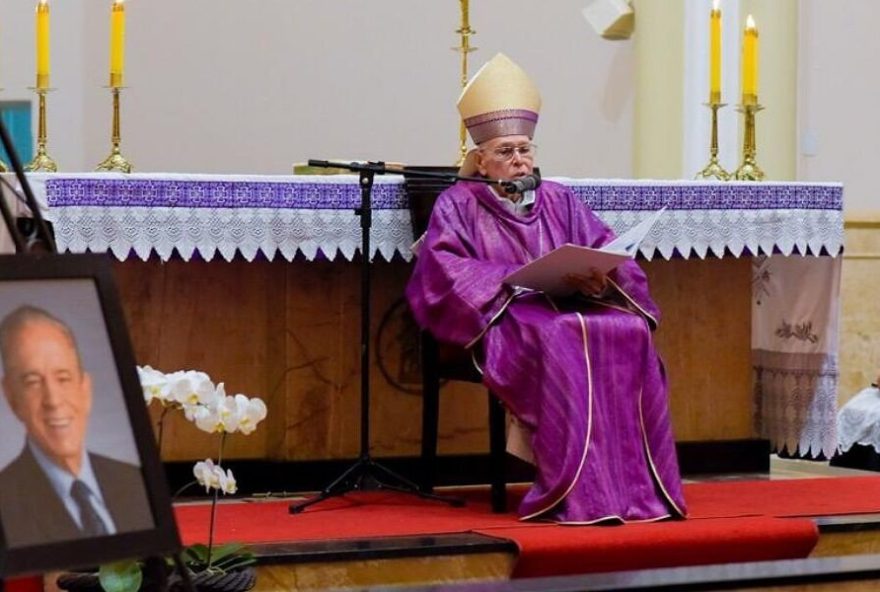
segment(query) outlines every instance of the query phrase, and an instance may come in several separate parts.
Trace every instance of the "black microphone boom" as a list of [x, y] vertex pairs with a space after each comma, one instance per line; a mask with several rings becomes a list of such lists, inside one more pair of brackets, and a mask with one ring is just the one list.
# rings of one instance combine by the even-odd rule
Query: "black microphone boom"
[[541, 179], [539, 175], [535, 174], [531, 174], [509, 181], [501, 181], [500, 183], [503, 190], [509, 194], [522, 193], [525, 191], [534, 190], [541, 184]]
[[512, 194], [535, 189], [541, 184], [541, 177], [537, 173], [528, 175], [512, 180], [495, 179], [484, 177], [465, 176], [446, 172], [429, 171], [412, 168], [399, 168], [395, 166], [388, 166], [383, 162], [339, 162], [323, 160], [309, 159], [308, 166], [319, 168], [336, 168], [356, 172], [374, 174], [398, 174], [407, 177], [443, 179], [451, 184], [459, 180], [475, 182], [493, 185], [497, 184], [507, 193]]

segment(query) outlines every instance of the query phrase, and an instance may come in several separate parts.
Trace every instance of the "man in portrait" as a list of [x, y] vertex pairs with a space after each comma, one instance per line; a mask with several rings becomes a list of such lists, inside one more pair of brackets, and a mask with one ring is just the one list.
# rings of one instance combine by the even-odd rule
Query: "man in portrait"
[[[8, 547], [28, 546], [153, 528], [154, 523], [140, 467], [87, 451], [86, 442], [93, 401], [92, 376], [85, 370], [75, 337], [69, 326], [45, 310], [31, 306], [20, 306], [0, 320], [0, 360], [2, 364], [2, 388], [9, 407], [26, 432], [26, 438], [17, 457], [0, 471], [0, 521]], [[110, 430], [128, 429], [126, 421], [111, 425], [90, 427]], [[4, 446], [16, 445], [3, 441]]]

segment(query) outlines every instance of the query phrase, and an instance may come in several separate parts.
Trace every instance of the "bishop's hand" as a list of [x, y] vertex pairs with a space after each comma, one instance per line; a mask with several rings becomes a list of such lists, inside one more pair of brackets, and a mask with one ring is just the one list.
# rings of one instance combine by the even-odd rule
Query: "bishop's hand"
[[564, 281], [572, 288], [585, 296], [601, 296], [606, 290], [608, 283], [606, 274], [594, 268], [585, 274], [571, 273], [563, 276]]

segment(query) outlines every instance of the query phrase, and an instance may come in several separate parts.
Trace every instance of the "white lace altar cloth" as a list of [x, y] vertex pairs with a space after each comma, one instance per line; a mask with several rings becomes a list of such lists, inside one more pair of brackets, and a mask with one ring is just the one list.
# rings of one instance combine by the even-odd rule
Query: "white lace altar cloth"
[[[260, 254], [270, 260], [278, 256], [290, 261], [299, 254], [309, 261], [318, 256], [351, 260], [360, 248], [360, 222], [354, 211], [361, 201], [357, 175], [311, 176], [254, 176], [135, 174], [30, 174], [36, 195], [49, 203], [48, 217], [54, 224], [60, 251], [110, 251], [121, 260], [134, 254], [144, 260], [154, 253], [166, 261], [175, 252], [185, 261], [197, 254], [206, 261], [218, 255], [228, 260], [238, 255], [250, 261]], [[615, 231], [623, 231], [665, 205], [667, 209], [640, 247], [644, 258], [698, 257], [769, 253], [814, 255], [839, 253], [843, 243], [842, 186], [834, 184], [606, 180], [555, 178], [584, 199]], [[372, 195], [373, 215], [371, 234], [372, 256], [411, 258], [412, 232], [404, 181], [400, 176], [376, 176]]]

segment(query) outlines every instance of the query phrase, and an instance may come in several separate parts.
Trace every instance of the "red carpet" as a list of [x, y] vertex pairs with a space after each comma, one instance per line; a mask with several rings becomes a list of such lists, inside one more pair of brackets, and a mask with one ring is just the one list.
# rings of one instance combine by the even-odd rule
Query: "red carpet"
[[[483, 492], [467, 494], [472, 498], [465, 508], [454, 508], [409, 496], [380, 492], [360, 493], [319, 503], [300, 515], [288, 515], [288, 501], [222, 503], [217, 510], [217, 541], [265, 542], [338, 539], [466, 532], [471, 531], [514, 540], [521, 550], [515, 576], [524, 577], [659, 567], [805, 557], [817, 542], [818, 534], [813, 522], [795, 517], [861, 513], [880, 513], [880, 477], [858, 477], [797, 480], [713, 482], [687, 485], [684, 489], [690, 512], [689, 520], [615, 526], [560, 526], [549, 524], [519, 522], [513, 514], [491, 514]], [[186, 544], [207, 541], [210, 505], [200, 504], [175, 507], [181, 535]], [[522, 489], [511, 492], [514, 508]]]

